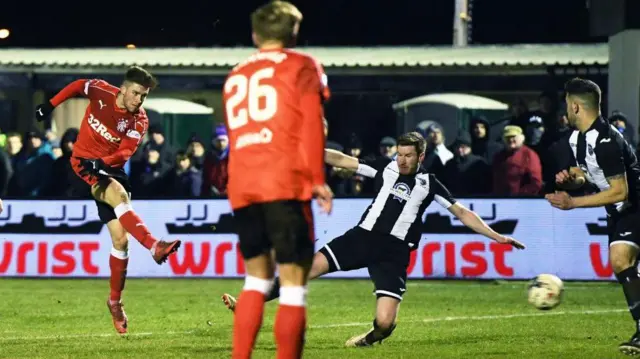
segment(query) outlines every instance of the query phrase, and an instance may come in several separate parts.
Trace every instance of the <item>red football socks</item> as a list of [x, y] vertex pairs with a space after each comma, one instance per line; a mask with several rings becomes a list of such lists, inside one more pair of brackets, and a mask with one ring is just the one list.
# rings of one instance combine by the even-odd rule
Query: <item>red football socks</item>
[[151, 249], [157, 240], [150, 232], [148, 228], [144, 224], [142, 220], [133, 210], [130, 204], [126, 203], [122, 203], [113, 209], [118, 219], [126, 231], [130, 234], [146, 248]]
[[280, 287], [280, 303], [275, 321], [274, 330], [277, 352], [276, 359], [297, 359], [302, 357], [306, 327], [306, 302], [305, 304], [306, 291], [305, 287]]
[[258, 333], [262, 324], [264, 309], [265, 295], [259, 291], [253, 290], [243, 290], [236, 305], [234, 320], [233, 337], [233, 348], [232, 359], [245, 359], [250, 358], [253, 350]]
[[112, 248], [109, 260], [109, 265], [111, 273], [110, 278], [110, 295], [109, 299], [113, 302], [119, 302], [125, 285], [128, 261], [128, 255], [126, 252], [113, 249]]
[[275, 339], [277, 348], [277, 359], [297, 359], [302, 357], [302, 352], [306, 327], [306, 307], [302, 306], [293, 306], [280, 304], [276, 316], [274, 328]]

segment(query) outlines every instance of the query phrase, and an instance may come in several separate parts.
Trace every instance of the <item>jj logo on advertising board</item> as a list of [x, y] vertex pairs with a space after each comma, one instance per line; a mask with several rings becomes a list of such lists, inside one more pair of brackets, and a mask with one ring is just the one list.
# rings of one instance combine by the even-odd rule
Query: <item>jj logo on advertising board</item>
[[[229, 212], [220, 214], [216, 222], [209, 219], [209, 206], [205, 203], [187, 203], [182, 211], [178, 212], [173, 222], [165, 224], [167, 233], [177, 235], [201, 234], [214, 235], [225, 235], [225, 240], [218, 239], [218, 237], [209, 237], [213, 240], [207, 241], [194, 242], [186, 240], [179, 254], [170, 257], [168, 262], [171, 268], [172, 273], [176, 275], [183, 275], [187, 274], [196, 275], [208, 274], [222, 277], [227, 276], [244, 275], [244, 262], [237, 243], [233, 220], [233, 214]], [[234, 269], [232, 272], [227, 271], [227, 260], [232, 260]]]
[[165, 223], [167, 232], [172, 235], [197, 234], [236, 234], [233, 223], [233, 214], [230, 212], [221, 214], [217, 222], [209, 222], [209, 208], [206, 203], [198, 204], [187, 203], [179, 215], [175, 217], [174, 222]]
[[100, 220], [95, 219], [91, 220], [88, 215], [88, 209], [86, 204], [78, 202], [74, 204], [53, 204], [47, 207], [47, 214], [39, 214], [39, 206], [30, 207], [28, 213], [23, 210], [21, 215], [15, 216], [13, 204], [7, 204], [5, 210], [0, 217], [0, 233], [23, 234], [81, 234], [98, 235], [101, 231], [104, 225]]

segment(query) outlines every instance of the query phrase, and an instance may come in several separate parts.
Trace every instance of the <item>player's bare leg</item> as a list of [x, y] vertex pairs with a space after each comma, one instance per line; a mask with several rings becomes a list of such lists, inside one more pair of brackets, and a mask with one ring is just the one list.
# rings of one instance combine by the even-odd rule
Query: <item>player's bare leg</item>
[[181, 242], [177, 240], [169, 242], [158, 240], [154, 237], [138, 215], [133, 210], [129, 196], [125, 189], [119, 182], [112, 178], [106, 178], [92, 186], [92, 194], [94, 198], [108, 204], [113, 208], [118, 220], [126, 231], [142, 244], [145, 248], [149, 249], [156, 263], [161, 264], [165, 262], [169, 255], [176, 251], [180, 246]]
[[628, 306], [636, 327], [636, 331], [629, 341], [620, 344], [619, 349], [622, 352], [629, 355], [636, 355], [640, 354], [640, 277], [636, 266], [636, 262], [639, 250], [637, 246], [628, 244], [627, 242], [617, 241], [611, 244], [609, 252], [609, 259], [616, 276], [623, 289]]
[[278, 267], [280, 274], [280, 303], [276, 316], [274, 326], [274, 332], [276, 344], [277, 359], [286, 359], [301, 358], [304, 344], [304, 337], [306, 329], [306, 304], [307, 284], [310, 270], [312, 266], [313, 258], [296, 263], [280, 263]]
[[400, 305], [400, 299], [384, 296], [377, 298], [376, 307], [376, 315], [373, 324], [373, 328], [367, 332], [350, 338], [345, 344], [348, 347], [360, 347], [371, 346], [377, 342], [381, 343], [386, 338], [390, 336], [396, 327], [396, 320]]
[[127, 233], [118, 220], [113, 220], [107, 223], [107, 227], [111, 236], [112, 242], [112, 247], [109, 262], [110, 272], [110, 294], [107, 301], [107, 305], [111, 314], [114, 326], [117, 332], [121, 334], [127, 333], [128, 320], [121, 301], [121, 297], [125, 284], [128, 261], [128, 240]]
[[[314, 255], [313, 262], [309, 272], [308, 281], [319, 277], [329, 272], [329, 262], [322, 252], [316, 252]], [[280, 280], [277, 276], [273, 283], [273, 285], [270, 291], [266, 296], [265, 301], [272, 301], [280, 296]], [[225, 292], [221, 297], [222, 301], [229, 310], [234, 311], [236, 306], [237, 301], [235, 297]]]
[[275, 269], [271, 255], [265, 252], [264, 254], [245, 260], [246, 277], [244, 286], [237, 303], [234, 320], [233, 337], [233, 349], [232, 358], [237, 359], [241, 359], [250, 358], [254, 347], [256, 338], [261, 326], [263, 318], [265, 296], [271, 289]]

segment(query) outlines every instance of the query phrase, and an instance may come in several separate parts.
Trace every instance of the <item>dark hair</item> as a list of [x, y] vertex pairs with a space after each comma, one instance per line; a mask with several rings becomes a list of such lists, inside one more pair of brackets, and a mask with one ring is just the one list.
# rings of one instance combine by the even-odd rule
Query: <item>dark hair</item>
[[294, 26], [302, 21], [302, 14], [294, 5], [286, 1], [273, 1], [260, 7], [251, 14], [252, 31], [257, 37], [259, 42], [263, 42], [269, 40], [274, 40], [282, 42], [286, 47], [294, 37]]
[[186, 159], [190, 159], [189, 155], [184, 151], [178, 151], [176, 154], [176, 162], [179, 162]]
[[418, 132], [414, 131], [414, 132], [405, 133], [397, 138], [397, 146], [414, 146], [418, 155], [424, 153], [426, 149], [426, 141], [424, 137]]
[[579, 78], [573, 78], [565, 83], [564, 89], [566, 96], [574, 96], [580, 98], [584, 102], [586, 106], [596, 109], [599, 108], [601, 100], [601, 90], [599, 86], [594, 82], [590, 80]]
[[157, 79], [149, 72], [141, 67], [137, 66], [131, 66], [125, 74], [125, 82], [129, 82], [136, 83], [140, 85], [150, 89], [154, 89], [158, 84]]

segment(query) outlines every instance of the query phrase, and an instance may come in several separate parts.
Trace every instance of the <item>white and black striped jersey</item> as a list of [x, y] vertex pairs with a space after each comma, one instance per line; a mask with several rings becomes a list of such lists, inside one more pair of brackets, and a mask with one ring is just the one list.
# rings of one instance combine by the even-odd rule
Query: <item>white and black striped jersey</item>
[[605, 206], [607, 213], [612, 215], [639, 210], [638, 204], [640, 189], [640, 166], [633, 150], [616, 128], [608, 123], [600, 116], [584, 134], [575, 129], [569, 138], [569, 143], [573, 153], [575, 161], [573, 165], [579, 167], [585, 174], [586, 180], [595, 185], [602, 192], [610, 187], [607, 178], [626, 174], [626, 178], [628, 186], [628, 196], [626, 200], [612, 205]]
[[429, 174], [422, 167], [413, 175], [400, 175], [397, 162], [386, 158], [382, 157], [374, 159], [361, 159], [357, 173], [363, 176], [374, 178], [376, 191], [376, 196], [363, 215], [358, 225], [365, 230], [388, 234], [407, 242], [412, 249], [417, 248], [422, 232], [422, 218], [426, 209], [434, 200], [446, 209], [456, 202], [447, 189], [436, 178], [433, 174]]

